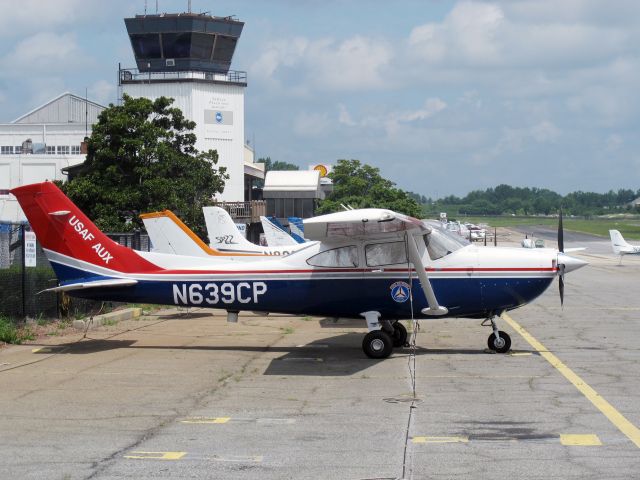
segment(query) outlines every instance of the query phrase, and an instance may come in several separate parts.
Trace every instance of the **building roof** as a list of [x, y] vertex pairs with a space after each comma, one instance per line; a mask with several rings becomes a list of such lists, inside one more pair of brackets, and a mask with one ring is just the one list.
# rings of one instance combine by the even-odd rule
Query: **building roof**
[[94, 102], [73, 94], [69, 92], [65, 92], [16, 119], [10, 123], [19, 124], [23, 124], [78, 123], [91, 125], [97, 122], [98, 116], [106, 107]]
[[294, 197], [303, 198], [324, 198], [324, 194], [321, 189], [320, 184], [320, 172], [312, 170], [308, 171], [267, 171], [263, 191], [264, 198]]

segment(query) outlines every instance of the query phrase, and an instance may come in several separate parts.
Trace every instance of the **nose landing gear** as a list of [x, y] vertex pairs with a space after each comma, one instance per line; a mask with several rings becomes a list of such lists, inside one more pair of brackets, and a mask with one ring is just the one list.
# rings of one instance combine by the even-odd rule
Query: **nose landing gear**
[[483, 325], [485, 325], [487, 320], [490, 321], [493, 331], [493, 332], [488, 338], [487, 344], [489, 349], [494, 351], [498, 353], [506, 353], [510, 350], [511, 344], [511, 338], [506, 332], [498, 330], [495, 320], [495, 316], [493, 316], [483, 322]]

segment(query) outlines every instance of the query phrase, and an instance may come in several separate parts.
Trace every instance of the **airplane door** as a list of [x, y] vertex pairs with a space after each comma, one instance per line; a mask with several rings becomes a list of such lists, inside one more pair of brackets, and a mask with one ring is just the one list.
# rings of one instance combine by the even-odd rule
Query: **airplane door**
[[[391, 241], [379, 241], [367, 243], [363, 247], [364, 268], [363, 273], [364, 280], [363, 285], [363, 302], [368, 310], [380, 311], [384, 316], [396, 316], [400, 318], [411, 318], [411, 310], [408, 255], [405, 240], [400, 239]], [[413, 273], [414, 295], [422, 295], [414, 288], [417, 284]]]

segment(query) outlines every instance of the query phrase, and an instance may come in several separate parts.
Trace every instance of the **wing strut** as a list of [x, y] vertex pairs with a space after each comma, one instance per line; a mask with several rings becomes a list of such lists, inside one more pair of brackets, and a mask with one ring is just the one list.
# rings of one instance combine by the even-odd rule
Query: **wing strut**
[[407, 241], [409, 258], [415, 269], [423, 291], [426, 297], [429, 307], [421, 310], [423, 314], [433, 316], [440, 316], [445, 315], [449, 312], [447, 308], [439, 305], [432, 287], [429, 280], [415, 241], [415, 237], [407, 232]]

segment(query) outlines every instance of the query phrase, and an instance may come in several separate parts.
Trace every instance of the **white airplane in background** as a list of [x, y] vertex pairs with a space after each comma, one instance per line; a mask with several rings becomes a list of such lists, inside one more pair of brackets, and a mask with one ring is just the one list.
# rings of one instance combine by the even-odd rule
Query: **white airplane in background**
[[216, 258], [225, 261], [248, 261], [263, 257], [269, 258], [264, 252], [256, 251], [252, 252], [242, 251], [228, 252], [213, 248], [207, 245], [174, 214], [168, 210], [150, 213], [140, 215], [153, 247], [152, 252], [193, 257]]
[[224, 208], [213, 206], [203, 207], [206, 226], [210, 244], [210, 247], [224, 253], [248, 253], [279, 256], [287, 255], [304, 247], [304, 244], [300, 244], [291, 239], [292, 243], [285, 245], [272, 245], [270, 242], [268, 247], [257, 245], [250, 242], [240, 233], [228, 212]]
[[620, 256], [620, 264], [622, 261], [622, 257], [625, 255], [629, 255], [640, 254], [640, 246], [635, 246], [630, 244], [626, 241], [618, 230], [609, 230], [613, 252], [615, 254]]
[[290, 248], [300, 244], [287, 232], [284, 229], [280, 224], [268, 217], [264, 216], [260, 216], [261, 222], [266, 240], [269, 247], [286, 247]]

